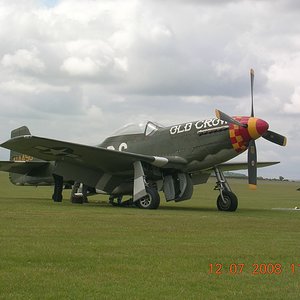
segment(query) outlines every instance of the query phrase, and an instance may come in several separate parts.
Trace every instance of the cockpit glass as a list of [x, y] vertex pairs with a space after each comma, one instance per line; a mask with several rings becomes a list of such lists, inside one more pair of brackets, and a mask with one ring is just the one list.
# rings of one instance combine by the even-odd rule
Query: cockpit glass
[[146, 122], [148, 123], [130, 123], [117, 130], [112, 136], [126, 135], [131, 134], [143, 134], [143, 133], [147, 136], [155, 133], [158, 129], [164, 127], [162, 126], [150, 121]]
[[159, 127], [155, 124], [149, 121], [146, 125], [145, 131], [145, 135], [147, 136], [154, 133], [158, 130]]

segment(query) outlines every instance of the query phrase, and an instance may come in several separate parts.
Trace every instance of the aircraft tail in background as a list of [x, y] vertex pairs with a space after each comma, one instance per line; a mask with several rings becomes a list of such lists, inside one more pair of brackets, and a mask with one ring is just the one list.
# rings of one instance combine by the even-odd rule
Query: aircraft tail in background
[[[0, 171], [9, 172], [9, 178], [12, 183], [16, 185], [32, 185], [36, 186], [41, 185], [53, 185], [53, 179], [52, 175], [53, 165], [51, 162], [44, 161], [25, 154], [14, 151], [10, 151], [10, 161], [0, 161]], [[27, 135], [31, 135], [31, 134], [27, 126], [23, 126], [18, 128], [11, 131], [11, 138]]]
[[[34, 159], [33, 157], [10, 150], [10, 161], [19, 162], [29, 161], [33, 161], [33, 160], [37, 161], [39, 159]], [[15, 138], [15, 137], [27, 135], [31, 135], [30, 131], [29, 131], [28, 127], [24, 126], [20, 127], [11, 131], [11, 138]]]

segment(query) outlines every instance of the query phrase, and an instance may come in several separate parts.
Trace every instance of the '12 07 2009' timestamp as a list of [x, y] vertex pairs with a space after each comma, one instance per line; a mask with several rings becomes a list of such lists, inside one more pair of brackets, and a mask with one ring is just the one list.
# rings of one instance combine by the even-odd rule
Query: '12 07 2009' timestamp
[[220, 275], [225, 274], [229, 274], [236, 275], [246, 273], [254, 275], [280, 275], [284, 273], [296, 274], [296, 273], [300, 274], [300, 264], [294, 263], [287, 265], [283, 265], [280, 263], [254, 263], [251, 265], [247, 265], [244, 263], [233, 263], [229, 264], [215, 263], [209, 263], [209, 274]]

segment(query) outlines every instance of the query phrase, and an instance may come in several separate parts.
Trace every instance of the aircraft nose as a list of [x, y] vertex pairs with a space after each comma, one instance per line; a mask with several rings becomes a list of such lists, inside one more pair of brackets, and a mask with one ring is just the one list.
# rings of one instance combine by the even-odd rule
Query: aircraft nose
[[250, 136], [251, 136], [252, 139], [256, 139], [263, 135], [268, 129], [269, 128], [269, 124], [265, 121], [264, 120], [252, 117], [248, 119], [248, 129], [247, 127]]

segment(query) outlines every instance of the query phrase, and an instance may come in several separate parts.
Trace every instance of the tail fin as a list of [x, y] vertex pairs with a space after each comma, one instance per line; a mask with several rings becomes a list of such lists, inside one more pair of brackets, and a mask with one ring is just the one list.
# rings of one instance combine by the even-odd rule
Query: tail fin
[[29, 135], [31, 134], [27, 126], [23, 126], [18, 128], [17, 128], [11, 131], [11, 138], [17, 137], [18, 136]]
[[[33, 157], [26, 155], [20, 153], [12, 150], [11, 152], [10, 150], [10, 161], [32, 161], [33, 159]], [[28, 128], [29, 127], [23, 126], [22, 127], [15, 129], [11, 131], [11, 138], [12, 138], [25, 135], [29, 135], [31, 134]]]
[[[1, 162], [2, 164], [2, 171], [9, 172], [9, 178], [12, 183], [16, 185], [44, 186], [49, 185], [53, 185], [53, 165], [49, 162], [38, 159], [28, 155], [11, 150], [10, 155], [10, 161]], [[11, 134], [11, 138], [15, 138], [19, 136], [31, 135], [29, 129], [25, 126], [12, 130]], [[0, 166], [1, 169], [1, 163]]]
[[[35, 161], [33, 160], [37, 160], [32, 157], [12, 150], [10, 152], [10, 161], [18, 162]], [[20, 136], [26, 135], [30, 135], [31, 134], [28, 128], [29, 127], [23, 126], [22, 127], [15, 129], [11, 131], [11, 138], [14, 138]], [[17, 185], [21, 183], [24, 176], [25, 175], [10, 172], [9, 174], [9, 178], [12, 183]]]

